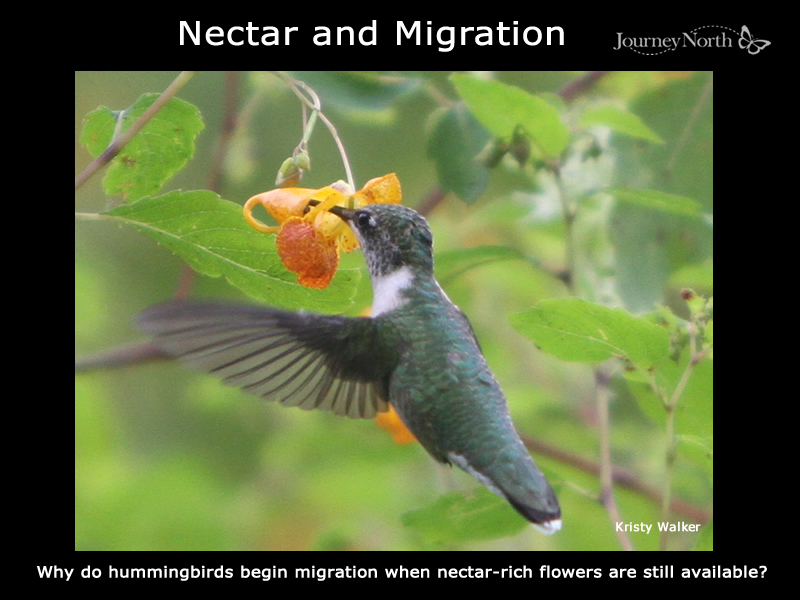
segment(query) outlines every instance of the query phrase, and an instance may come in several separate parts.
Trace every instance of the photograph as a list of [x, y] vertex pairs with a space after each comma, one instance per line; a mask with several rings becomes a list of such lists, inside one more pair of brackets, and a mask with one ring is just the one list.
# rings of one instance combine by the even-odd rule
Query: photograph
[[[75, 71], [75, 551], [713, 551], [713, 71], [463, 71]], [[558, 42], [559, 29], [513, 24], [456, 28], [408, 21], [397, 32], [397, 46], [427, 43], [438, 57], [484, 43], [515, 51]], [[206, 565], [200, 577], [311, 579], [397, 577], [370, 562], [283, 570], [277, 557], [246, 576], [239, 566]], [[182, 44], [265, 46], [312, 39], [310, 33], [264, 27], [205, 28], [191, 21], [181, 23]], [[483, 573], [420, 563], [422, 577], [559, 579], [567, 563], [513, 563], [497, 556], [503, 566]], [[630, 33], [607, 35], [609, 50], [642, 53], [672, 42]], [[348, 31], [328, 30], [328, 44], [345, 34], [365, 51], [391, 37], [368, 23]], [[715, 32], [740, 57], [771, 50], [738, 29]], [[122, 563], [102, 578], [139, 578]], [[647, 577], [680, 577], [654, 569]], [[312, 42], [325, 45], [324, 30]]]

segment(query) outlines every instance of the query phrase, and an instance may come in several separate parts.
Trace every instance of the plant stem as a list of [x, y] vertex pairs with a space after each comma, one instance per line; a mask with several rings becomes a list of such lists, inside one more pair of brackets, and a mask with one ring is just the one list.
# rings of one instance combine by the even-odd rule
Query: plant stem
[[[599, 365], [595, 370], [595, 378], [597, 393], [597, 410], [599, 422], [600, 452], [600, 481], [601, 485], [600, 500], [608, 513], [611, 521], [614, 525], [621, 520], [615, 501], [613, 491], [613, 465], [611, 460], [609, 404], [610, 398], [608, 365]], [[634, 549], [625, 531], [616, 531], [616, 525], [614, 529], [623, 549], [629, 551]]]
[[348, 183], [352, 189], [356, 189], [351, 169], [346, 151], [335, 127], [321, 111], [321, 102], [315, 91], [303, 82], [290, 77], [284, 73], [273, 71], [272, 73], [284, 82], [306, 106], [313, 110], [309, 120], [308, 125], [305, 129], [304, 134], [304, 142], [307, 141], [306, 136], [310, 136], [310, 131], [313, 127], [314, 118], [318, 117], [324, 123], [330, 132], [336, 144], [342, 159]]
[[569, 198], [563, 183], [558, 165], [554, 165], [553, 169], [556, 185], [558, 190], [565, 230], [565, 248], [564, 269], [556, 275], [564, 282], [571, 295], [577, 295], [575, 285], [575, 270], [576, 266], [575, 253], [574, 225], [575, 217], [575, 209]]
[[684, 127], [678, 140], [675, 144], [672, 152], [665, 165], [664, 174], [665, 177], [671, 177], [675, 166], [681, 153], [688, 143], [692, 133], [702, 111], [708, 104], [713, 88], [713, 71], [709, 77]]
[[[651, 385], [656, 393], [660, 395], [666, 412], [666, 433], [667, 445], [665, 465], [665, 475], [664, 490], [662, 499], [661, 522], [665, 523], [669, 522], [675, 459], [677, 455], [677, 448], [678, 440], [675, 433], [675, 424], [676, 406], [698, 361], [696, 315], [687, 325], [689, 337], [689, 348], [690, 354], [688, 362], [675, 389], [669, 399], [655, 387], [655, 381], [651, 381]], [[660, 536], [660, 550], [666, 551], [669, 531], [665, 527]]]
[[[662, 499], [661, 520], [662, 523], [668, 523], [670, 516], [670, 507], [672, 492], [672, 484], [677, 446], [675, 438], [675, 431], [674, 426], [675, 414], [674, 405], [667, 406], [666, 424], [667, 446], [666, 457], [666, 464], [664, 490]], [[667, 550], [668, 534], [668, 529], [666, 526], [660, 534], [659, 550], [663, 551]]]

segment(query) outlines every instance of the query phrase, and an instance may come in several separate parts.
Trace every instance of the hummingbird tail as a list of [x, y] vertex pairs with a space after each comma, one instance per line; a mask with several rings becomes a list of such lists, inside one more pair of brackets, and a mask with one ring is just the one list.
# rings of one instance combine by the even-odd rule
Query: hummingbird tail
[[560, 507], [554, 492], [544, 477], [526, 453], [527, 460], [522, 462], [528, 475], [521, 480], [538, 482], [541, 489], [533, 490], [528, 486], [524, 492], [516, 495], [507, 490], [494, 478], [490, 477], [474, 468], [464, 456], [452, 452], [447, 455], [448, 460], [454, 463], [472, 476], [491, 491], [505, 500], [538, 530], [545, 535], [551, 535], [560, 530], [562, 525]]
[[546, 535], [551, 535], [560, 530], [562, 526], [561, 513], [560, 508], [555, 512], [544, 511], [520, 504], [510, 497], [505, 496], [506, 499], [513, 508], [529, 521], [537, 530]]

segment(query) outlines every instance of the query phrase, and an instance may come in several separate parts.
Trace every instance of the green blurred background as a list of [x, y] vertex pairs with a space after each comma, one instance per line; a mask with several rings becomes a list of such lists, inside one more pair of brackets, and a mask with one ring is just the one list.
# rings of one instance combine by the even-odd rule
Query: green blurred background
[[[371, 421], [357, 421], [265, 403], [165, 361], [76, 376], [75, 449], [75, 549], [352, 550], [385, 549], [620, 549], [607, 514], [596, 500], [598, 478], [554, 458], [534, 455], [560, 495], [566, 525], [558, 535], [546, 538], [528, 526], [509, 538], [434, 546], [402, 522], [404, 513], [431, 505], [447, 491], [473, 492], [479, 485], [460, 471], [439, 466], [416, 444], [398, 446]], [[563, 450], [597, 461], [598, 445], [593, 373], [587, 365], [563, 363], [542, 353], [508, 324], [508, 316], [546, 298], [567, 296], [565, 286], [548, 272], [563, 266], [564, 230], [559, 207], [525, 170], [506, 162], [491, 172], [485, 192], [470, 206], [451, 194], [429, 214], [437, 255], [480, 245], [504, 245], [536, 260], [501, 260], [440, 279], [447, 294], [469, 315], [489, 362], [506, 393], [517, 429]], [[668, 142], [655, 148], [634, 139], [606, 137], [600, 159], [585, 162], [586, 174], [574, 177], [584, 185], [594, 176], [612, 184], [642, 185], [691, 196], [712, 213], [711, 110], [707, 102], [688, 140], [681, 139], [710, 73], [610, 73], [586, 95], [588, 101], [600, 98], [627, 106]], [[437, 169], [427, 152], [434, 118], [446, 101], [457, 101], [445, 73], [405, 73], [401, 88], [367, 94], [350, 78], [324, 73], [292, 73], [319, 92], [325, 114], [334, 122], [346, 147], [358, 187], [371, 178], [395, 171], [403, 184], [404, 203], [414, 208], [437, 186]], [[178, 95], [199, 108], [205, 121], [194, 159], [161, 191], [206, 189], [222, 127], [226, 89], [237, 88], [236, 105], [250, 116], [248, 129], [233, 140], [220, 196], [237, 203], [273, 187], [276, 170], [302, 137], [300, 104], [280, 81], [266, 74], [200, 72]], [[137, 311], [173, 296], [182, 272], [182, 261], [141, 233], [106, 222], [77, 221], [75, 239], [76, 357], [140, 339], [131, 324]], [[681, 308], [677, 290], [687, 285], [707, 294], [711, 291], [711, 228], [642, 209], [612, 209], [589, 199], [578, 223], [582, 253], [616, 260], [615, 284], [630, 310], [652, 309], [654, 299]], [[617, 381], [612, 409], [612, 459], [655, 487], [662, 483], [665, 443], [663, 424], [646, 416], [623, 383]], [[131, 105], [142, 93], [163, 91], [177, 72], [76, 72], [76, 175], [92, 160], [78, 142], [83, 116], [101, 105], [117, 110]], [[674, 494], [706, 512], [712, 508], [710, 469], [690, 453], [678, 459]], [[344, 177], [340, 156], [328, 132], [318, 124], [310, 143], [312, 168], [301, 185], [318, 188]], [[494, 77], [534, 93], [554, 94], [584, 72], [497, 72]], [[657, 522], [660, 504], [631, 491], [617, 488], [617, 500], [625, 521]], [[98, 174], [77, 192], [76, 211], [101, 212], [110, 207]], [[193, 295], [244, 299], [223, 280], [194, 276]], [[710, 419], [711, 373], [694, 381], [686, 397], [708, 399]], [[366, 273], [351, 312], [355, 315], [370, 304]], [[654, 164], [672, 161], [678, 181], [660, 182]], [[657, 549], [658, 535], [632, 534], [637, 549]], [[696, 537], [675, 535], [669, 546], [690, 549]], [[357, 252], [342, 258], [344, 267], [362, 267], [362, 256]], [[601, 296], [602, 282], [584, 285]]]

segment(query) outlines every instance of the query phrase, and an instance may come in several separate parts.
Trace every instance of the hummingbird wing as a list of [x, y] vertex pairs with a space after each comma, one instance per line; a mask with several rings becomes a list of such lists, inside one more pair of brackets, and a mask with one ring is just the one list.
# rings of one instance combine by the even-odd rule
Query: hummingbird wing
[[392, 364], [392, 350], [381, 345], [378, 328], [371, 318], [356, 318], [308, 313], [293, 313], [252, 306], [188, 301], [175, 301], [148, 308], [137, 316], [140, 331], [154, 336], [156, 344], [165, 352], [193, 368], [221, 377], [226, 384], [239, 387], [245, 392], [289, 406], [298, 406], [304, 410], [319, 409], [354, 418], [371, 418], [388, 409], [388, 373]]

